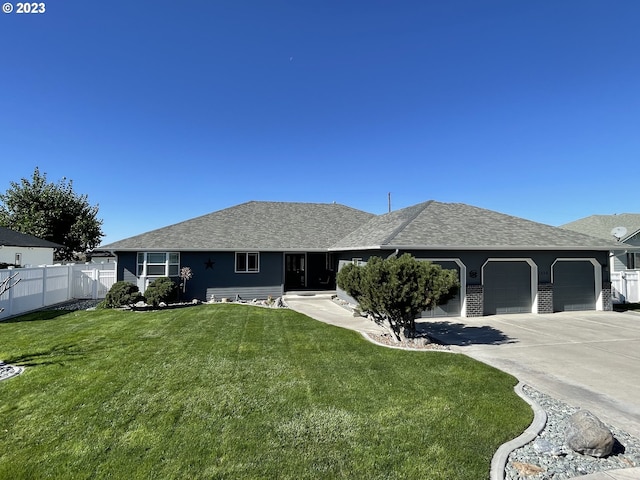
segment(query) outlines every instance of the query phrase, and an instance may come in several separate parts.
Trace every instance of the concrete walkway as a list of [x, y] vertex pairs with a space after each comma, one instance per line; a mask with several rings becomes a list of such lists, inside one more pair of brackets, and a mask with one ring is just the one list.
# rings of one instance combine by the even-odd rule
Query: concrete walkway
[[[629, 313], [599, 312], [569, 312], [546, 315], [517, 314], [474, 318], [446, 318], [420, 321], [419, 325], [435, 337], [452, 346], [452, 350], [469, 356], [513, 375], [523, 382], [566, 403], [590, 410], [604, 421], [640, 438], [640, 315]], [[285, 300], [290, 308], [317, 320], [337, 326], [361, 332], [380, 332], [384, 330], [370, 320], [355, 317], [347, 310], [335, 304], [328, 295], [310, 296], [286, 296]], [[583, 475], [579, 480], [640, 480], [640, 467]]]
[[338, 305], [332, 301], [330, 295], [319, 295], [310, 296], [298, 295], [285, 295], [284, 300], [291, 309], [325, 323], [361, 332], [376, 333], [381, 333], [385, 331], [381, 326], [379, 326], [372, 321], [363, 317], [354, 317], [350, 311]]

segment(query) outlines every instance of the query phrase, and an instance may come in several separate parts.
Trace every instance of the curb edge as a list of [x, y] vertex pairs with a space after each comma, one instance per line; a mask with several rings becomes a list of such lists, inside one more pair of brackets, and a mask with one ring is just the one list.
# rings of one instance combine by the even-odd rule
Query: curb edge
[[514, 450], [523, 446], [536, 438], [546, 425], [547, 419], [547, 415], [540, 405], [524, 393], [523, 389], [524, 383], [520, 381], [514, 388], [515, 393], [528, 403], [531, 407], [534, 413], [534, 417], [528, 428], [519, 436], [501, 445], [492, 458], [490, 472], [490, 480], [505, 480], [505, 470], [509, 454]]

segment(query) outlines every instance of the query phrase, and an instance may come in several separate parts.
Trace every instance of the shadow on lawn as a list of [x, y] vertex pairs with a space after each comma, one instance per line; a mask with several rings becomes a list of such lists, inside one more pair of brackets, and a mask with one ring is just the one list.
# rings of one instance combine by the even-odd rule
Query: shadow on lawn
[[65, 345], [54, 345], [47, 349], [42, 349], [36, 352], [13, 356], [3, 359], [5, 363], [18, 366], [27, 367], [54, 365], [64, 366], [68, 362], [77, 360], [88, 353], [87, 349], [81, 348], [77, 345], [73, 344], [67, 344]]
[[47, 320], [51, 320], [73, 312], [69, 310], [41, 310], [39, 311], [33, 312], [23, 315], [18, 316], [5, 319], [0, 319], [0, 324], [9, 323], [16, 323], [25, 322]]
[[417, 328], [418, 330], [427, 334], [442, 343], [448, 345], [462, 346], [477, 345], [497, 345], [509, 343], [516, 343], [516, 340], [506, 335], [501, 331], [490, 326], [471, 326], [460, 323], [454, 323], [447, 321], [424, 321], [418, 323]]

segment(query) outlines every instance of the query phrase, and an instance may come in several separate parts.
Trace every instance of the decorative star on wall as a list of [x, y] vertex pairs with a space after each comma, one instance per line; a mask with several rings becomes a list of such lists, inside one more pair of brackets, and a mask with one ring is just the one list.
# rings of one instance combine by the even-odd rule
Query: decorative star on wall
[[213, 269], [215, 262], [213, 261], [209, 258], [205, 263], [204, 261], [205, 267], [205, 269]]

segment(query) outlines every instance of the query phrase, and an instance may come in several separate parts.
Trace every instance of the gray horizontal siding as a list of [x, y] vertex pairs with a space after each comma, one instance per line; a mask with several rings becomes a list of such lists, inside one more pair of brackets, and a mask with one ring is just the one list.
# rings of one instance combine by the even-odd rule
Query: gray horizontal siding
[[620, 254], [616, 254], [613, 259], [613, 271], [617, 272], [626, 270], [627, 266], [627, 264], [626, 266], [627, 260], [626, 253], [622, 253]]
[[243, 300], [261, 299], [265, 299], [271, 296], [275, 298], [283, 295], [283, 285], [273, 285], [271, 286], [239, 287], [211, 288], [207, 288], [206, 293], [207, 301], [211, 300], [211, 299], [214, 294], [217, 301], [223, 298], [234, 300], [238, 294]]

